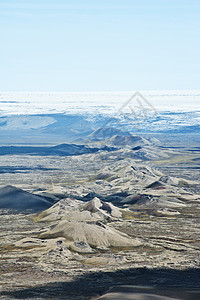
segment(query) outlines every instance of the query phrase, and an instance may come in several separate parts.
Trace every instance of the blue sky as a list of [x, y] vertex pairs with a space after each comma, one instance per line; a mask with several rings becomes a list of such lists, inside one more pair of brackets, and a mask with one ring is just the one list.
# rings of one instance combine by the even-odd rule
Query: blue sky
[[115, 91], [177, 89], [200, 89], [200, 0], [80, 0], [25, 0], [0, 0], [0, 91]]

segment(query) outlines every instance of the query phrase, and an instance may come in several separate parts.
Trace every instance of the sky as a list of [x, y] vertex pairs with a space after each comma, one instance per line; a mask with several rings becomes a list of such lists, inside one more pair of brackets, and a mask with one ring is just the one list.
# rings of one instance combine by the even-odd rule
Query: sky
[[44, 92], [48, 91], [57, 92], [108, 91], [157, 90], [200, 90], [200, 0], [194, 0], [53, 0], [0, 0], [0, 92]]

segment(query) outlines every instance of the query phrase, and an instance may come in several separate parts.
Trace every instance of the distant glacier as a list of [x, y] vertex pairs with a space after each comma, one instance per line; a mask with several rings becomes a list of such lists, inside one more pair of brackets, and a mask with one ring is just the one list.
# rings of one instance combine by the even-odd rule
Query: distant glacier
[[[84, 92], [82, 93], [78, 92], [74, 93], [70, 92], [40, 92], [36, 93], [24, 92], [13, 93], [15, 92], [0, 93], [0, 116], [14, 114], [22, 114], [27, 115], [34, 114], [42, 114], [63, 113], [67, 114], [82, 113], [92, 113], [115, 114], [136, 91], [130, 91], [128, 92]], [[200, 111], [200, 90], [198, 91], [141, 91], [140, 93], [159, 111]]]
[[157, 133], [200, 133], [200, 91], [148, 91], [140, 92], [143, 98], [141, 99], [131, 98], [136, 92], [100, 92], [68, 93], [60, 92], [33, 93], [29, 92], [19, 93], [0, 93], [0, 130], [1, 144], [30, 143], [34, 142], [46, 144], [50, 143], [58, 143], [69, 140], [72, 141], [77, 141], [86, 137], [96, 130], [102, 127], [116, 128], [123, 132], [127, 131], [134, 134]]

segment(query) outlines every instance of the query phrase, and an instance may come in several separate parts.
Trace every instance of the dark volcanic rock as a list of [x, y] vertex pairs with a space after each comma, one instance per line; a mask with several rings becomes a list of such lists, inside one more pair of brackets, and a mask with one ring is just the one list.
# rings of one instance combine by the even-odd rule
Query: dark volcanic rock
[[156, 181], [152, 183], [145, 188], [158, 189], [162, 189], [166, 188], [165, 184], [160, 181]]
[[8, 209], [23, 210], [31, 210], [38, 211], [49, 208], [52, 204], [50, 201], [48, 201], [40, 196], [34, 195], [21, 189], [9, 185], [0, 189], [0, 208]]

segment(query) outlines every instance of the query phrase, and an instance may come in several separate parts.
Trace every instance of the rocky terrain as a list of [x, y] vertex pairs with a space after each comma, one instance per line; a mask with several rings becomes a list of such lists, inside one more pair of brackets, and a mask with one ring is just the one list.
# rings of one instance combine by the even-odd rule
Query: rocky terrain
[[[74, 145], [70, 147], [68, 145], [45, 148], [45, 154], [34, 153], [32, 145], [30, 152], [11, 153], [9, 146], [4, 154], [0, 148], [0, 168], [1, 172], [0, 183], [0, 237], [1, 241], [0, 252], [0, 299], [96, 299], [105, 293], [113, 286], [117, 286], [100, 299], [144, 299], [153, 293], [155, 299], [200, 299], [199, 277], [200, 273], [200, 210], [199, 167], [200, 152], [187, 149], [162, 147], [157, 139], [147, 139], [136, 136], [114, 135], [108, 139], [91, 139], [86, 141], [84, 148]], [[72, 149], [79, 149], [73, 153]], [[194, 173], [189, 167], [193, 167]]]

